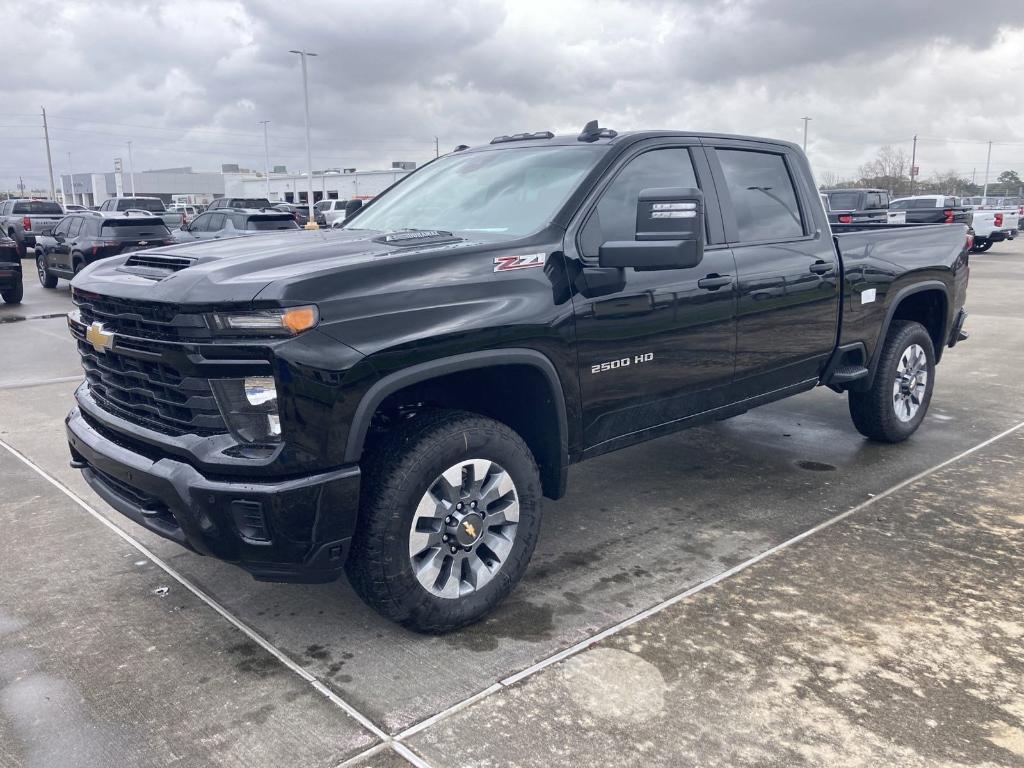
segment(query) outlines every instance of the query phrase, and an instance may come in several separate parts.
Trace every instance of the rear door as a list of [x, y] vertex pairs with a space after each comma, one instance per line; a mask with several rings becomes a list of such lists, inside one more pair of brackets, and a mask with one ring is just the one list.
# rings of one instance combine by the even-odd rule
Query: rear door
[[[696, 139], [681, 138], [642, 142], [626, 150], [595, 189], [566, 235], [566, 259], [580, 270], [579, 292], [573, 296], [586, 448], [613, 447], [639, 439], [642, 432], [723, 405], [727, 399], [733, 371], [735, 344], [735, 264], [724, 238], [710, 171], [703, 151]], [[706, 246], [702, 263], [693, 268], [641, 271], [634, 269], [600, 269], [597, 252], [603, 242], [635, 240], [638, 196], [643, 189], [693, 186], [704, 190]], [[605, 280], [603, 289], [597, 289], [598, 280]]]
[[811, 173], [795, 152], [784, 146], [756, 142], [710, 139], [709, 159], [719, 192], [725, 233], [735, 258], [738, 278], [737, 342], [734, 399], [738, 401], [806, 382], [820, 376], [835, 346], [839, 308], [839, 265], [832, 238], [816, 221], [809, 203], [816, 192], [808, 182]]

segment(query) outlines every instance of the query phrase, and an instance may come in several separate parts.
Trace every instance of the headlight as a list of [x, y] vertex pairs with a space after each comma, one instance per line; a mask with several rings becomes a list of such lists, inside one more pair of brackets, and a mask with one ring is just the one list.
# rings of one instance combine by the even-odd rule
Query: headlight
[[215, 313], [210, 316], [214, 329], [244, 333], [282, 335], [296, 335], [316, 326], [319, 321], [319, 314], [316, 305], [308, 305], [281, 309], [256, 310], [239, 312]]
[[278, 412], [275, 380], [267, 375], [242, 379], [218, 379], [211, 382], [220, 411], [232, 435], [242, 443], [259, 444], [280, 442], [281, 436], [280, 418]]

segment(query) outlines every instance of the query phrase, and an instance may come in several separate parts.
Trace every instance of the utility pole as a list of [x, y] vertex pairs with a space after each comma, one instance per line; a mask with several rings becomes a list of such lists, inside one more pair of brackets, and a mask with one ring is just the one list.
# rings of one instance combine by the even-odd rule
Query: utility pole
[[23, 177], [19, 175], [19, 184], [18, 182], [19, 196], [24, 198], [25, 185], [23, 181]]
[[70, 175], [71, 197], [71, 201], [73, 205], [75, 202], [75, 185], [73, 168], [71, 152], [67, 153], [68, 158]]
[[971, 183], [973, 187], [976, 183], [976, 168], [972, 168], [972, 178]]
[[54, 200], [56, 196], [53, 173], [51, 153], [48, 131], [48, 127], [45, 109], [41, 107], [44, 131], [47, 158], [49, 175], [49, 182], [50, 198]]
[[[985, 169], [984, 184], [983, 198], [987, 198], [988, 194], [989, 177], [992, 146], [993, 142], [989, 140], [988, 147], [986, 165]], [[986, 200], [983, 200], [983, 204], [985, 204]]]
[[916, 133], [913, 138], [912, 155], [910, 173], [910, 196], [914, 196], [914, 190], [916, 178], [916, 146], [918, 138]]
[[269, 155], [268, 128], [269, 120], [258, 121], [263, 125], [265, 156], [265, 169], [266, 191], [266, 197], [269, 202], [270, 196], [270, 174]]
[[132, 141], [128, 141], [127, 144], [128, 148], [129, 160], [130, 186], [131, 186], [131, 196], [133, 199], [136, 195], [133, 164], [132, 147]]
[[307, 163], [307, 186], [308, 228], [313, 229], [317, 228], [314, 211], [311, 151], [310, 126], [307, 68], [307, 57], [318, 55], [302, 49], [303, 50], [290, 50], [289, 52], [300, 55], [301, 63], [305, 110], [306, 155]]
[[805, 154], [807, 149], [808, 127], [808, 123], [812, 118], [806, 116], [801, 118], [803, 122], [803, 150]]
[[435, 136], [435, 158], [439, 157], [439, 140], [437, 136]]

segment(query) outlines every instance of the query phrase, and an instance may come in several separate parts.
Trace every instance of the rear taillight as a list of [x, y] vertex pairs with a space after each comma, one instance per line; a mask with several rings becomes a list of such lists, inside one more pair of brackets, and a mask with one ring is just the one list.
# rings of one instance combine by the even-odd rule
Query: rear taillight
[[943, 212], [945, 219], [944, 223], [950, 224], [954, 222], [954, 209], [945, 209]]
[[99, 240], [93, 242], [92, 249], [93, 256], [95, 256], [100, 248], [119, 246], [123, 243], [118, 240]]
[[994, 224], [997, 228], [1003, 226], [1003, 213], [994, 213]]
[[851, 214], [840, 214], [838, 217], [838, 223], [843, 224], [853, 224], [853, 218]]
[[22, 221], [23, 229], [26, 231], [30, 231], [32, 227], [31, 226], [31, 219], [27, 216], [25, 216]]
[[965, 249], [969, 252], [973, 248], [974, 242], [974, 237], [973, 233], [968, 233], [966, 237], [966, 242]]

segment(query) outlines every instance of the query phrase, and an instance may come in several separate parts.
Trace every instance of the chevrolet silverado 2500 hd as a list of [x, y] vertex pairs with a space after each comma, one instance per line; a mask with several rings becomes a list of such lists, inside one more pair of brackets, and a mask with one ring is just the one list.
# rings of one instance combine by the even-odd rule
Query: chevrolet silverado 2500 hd
[[822, 385], [847, 394], [853, 424], [870, 439], [895, 443], [909, 437], [925, 418], [943, 351], [963, 339], [969, 236], [965, 225], [840, 225], [830, 228], [804, 154], [792, 143], [744, 137], [663, 131], [618, 134], [590, 123], [580, 135], [518, 134], [448, 154], [413, 172], [347, 219], [346, 227], [160, 248], [93, 263], [74, 279], [70, 325], [86, 373], [66, 423], [73, 465], [111, 506], [144, 527], [199, 553], [222, 558], [265, 580], [327, 581], [346, 571], [358, 594], [385, 616], [420, 631], [446, 631], [475, 621], [500, 602], [523, 576], [538, 536], [542, 498], [563, 496], [570, 464], [693, 425], [719, 419]]

